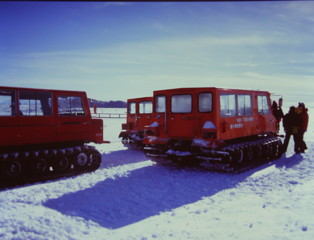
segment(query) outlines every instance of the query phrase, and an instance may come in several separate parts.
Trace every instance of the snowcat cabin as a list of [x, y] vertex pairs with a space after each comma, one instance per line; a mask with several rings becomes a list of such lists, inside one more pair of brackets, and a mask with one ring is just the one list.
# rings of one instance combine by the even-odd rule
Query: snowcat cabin
[[[215, 161], [215, 163], [225, 161], [229, 162], [227, 166], [247, 160], [252, 161], [253, 151], [258, 155], [266, 154], [265, 158], [268, 159], [280, 156], [279, 148], [282, 142], [277, 138], [276, 120], [272, 113], [271, 109], [270, 94], [264, 91], [255, 91], [231, 89], [211, 88], [181, 88], [177, 89], [163, 90], [154, 92], [154, 111], [152, 123], [145, 128], [146, 137], [144, 141], [145, 146], [144, 149], [148, 156], [159, 158], [181, 159], [188, 159], [188, 161]], [[267, 144], [264, 141], [270, 140]], [[274, 142], [273, 146], [270, 142]]]
[[127, 99], [127, 122], [122, 125], [122, 131], [118, 137], [122, 137], [122, 142], [125, 146], [133, 148], [142, 148], [142, 143], [144, 136], [144, 127], [151, 123], [152, 113], [153, 97], [143, 97], [141, 98]]
[[[97, 156], [98, 160], [97, 164], [100, 164], [99, 152], [92, 147], [85, 144], [92, 142], [95, 143], [106, 143], [103, 139], [103, 123], [101, 119], [92, 119], [91, 116], [86, 93], [77, 91], [48, 90], [40, 89], [20, 88], [0, 87], [0, 176], [7, 178], [19, 177], [22, 173], [26, 172], [34, 174], [45, 174], [51, 166], [54, 171], [60, 171], [68, 169], [72, 163], [78, 168], [83, 169], [86, 165], [91, 164], [91, 158]], [[52, 157], [59, 155], [54, 159]]]
[[[217, 109], [213, 108], [215, 92], [210, 88], [184, 88], [180, 89], [176, 89], [157, 91], [154, 92], [154, 117], [152, 121], [152, 124], [146, 127], [146, 135], [148, 135], [146, 142], [158, 144], [162, 144], [171, 139], [173, 140], [188, 141], [195, 138], [201, 138], [203, 134], [203, 127], [205, 123], [209, 121], [212, 123], [216, 121]], [[216, 138], [215, 132], [210, 136]]]

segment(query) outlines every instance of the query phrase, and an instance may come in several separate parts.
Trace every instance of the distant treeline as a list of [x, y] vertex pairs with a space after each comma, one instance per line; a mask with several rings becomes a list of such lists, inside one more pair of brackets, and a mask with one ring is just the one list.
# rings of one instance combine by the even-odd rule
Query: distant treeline
[[122, 101], [100, 101], [92, 99], [87, 99], [89, 100], [89, 104], [92, 109], [96, 103], [96, 105], [99, 108], [126, 108], [127, 104], [126, 102]]

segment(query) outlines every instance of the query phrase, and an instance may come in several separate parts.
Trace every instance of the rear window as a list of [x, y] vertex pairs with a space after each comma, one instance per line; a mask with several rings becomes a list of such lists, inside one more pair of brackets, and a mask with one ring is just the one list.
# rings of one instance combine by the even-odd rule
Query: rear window
[[158, 113], [164, 113], [166, 110], [166, 96], [156, 96], [155, 99], [155, 111]]
[[211, 112], [212, 110], [212, 94], [210, 93], [203, 93], [199, 94], [199, 103], [198, 108], [199, 106], [199, 112]]
[[192, 96], [188, 94], [184, 94], [182, 95], [173, 95], [171, 98], [171, 109], [172, 113], [188, 113], [192, 112]]
[[139, 107], [139, 113], [142, 114], [147, 114], [152, 113], [152, 101], [143, 101], [145, 102], [140, 102]]

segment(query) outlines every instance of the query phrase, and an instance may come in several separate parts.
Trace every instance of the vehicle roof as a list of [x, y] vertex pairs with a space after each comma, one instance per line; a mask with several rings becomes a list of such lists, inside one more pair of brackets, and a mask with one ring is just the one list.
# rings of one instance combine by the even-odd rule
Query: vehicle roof
[[52, 89], [48, 89], [34, 88], [18, 87], [2, 86], [0, 86], [0, 90], [3, 89], [10, 90], [14, 89], [15, 90], [28, 90], [32, 91], [30, 90], [37, 91], [46, 91], [63, 92], [80, 93], [86, 93], [85, 91], [81, 91], [69, 90], [64, 90]]
[[198, 92], [210, 91], [229, 92], [237, 92], [253, 93], [251, 92], [260, 93], [264, 93], [262, 94], [268, 93], [269, 95], [269, 92], [267, 91], [254, 90], [240, 89], [222, 88], [210, 87], [191, 87], [189, 88], [176, 88], [172, 89], [158, 90], [154, 91], [154, 95], [163, 94], [179, 93]]
[[149, 101], [153, 100], [153, 98], [151, 95], [150, 97], [146, 97], [132, 98], [127, 100], [127, 102], [136, 101]]

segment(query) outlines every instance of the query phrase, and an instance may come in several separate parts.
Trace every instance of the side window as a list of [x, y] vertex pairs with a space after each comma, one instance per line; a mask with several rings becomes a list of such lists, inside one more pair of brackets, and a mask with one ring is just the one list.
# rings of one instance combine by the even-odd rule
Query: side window
[[188, 113], [192, 112], [192, 96], [187, 94], [183, 94], [185, 95], [173, 95], [171, 98], [171, 112], [174, 113]]
[[128, 112], [131, 114], [136, 114], [136, 103], [134, 102], [130, 102], [128, 106]]
[[199, 95], [198, 107], [199, 112], [203, 112], [203, 113], [207, 112], [211, 112], [212, 110], [212, 94], [210, 93], [202, 93], [200, 94]]
[[229, 117], [236, 116], [236, 104], [235, 95], [233, 94], [222, 94], [224, 95], [220, 95], [220, 106], [221, 116], [224, 117]]
[[166, 96], [156, 96], [155, 101], [155, 111], [158, 113], [164, 113], [166, 110]]
[[16, 107], [15, 100], [15, 91], [11, 90], [0, 90], [0, 116], [15, 116], [15, 105]]
[[237, 95], [237, 106], [238, 114], [239, 116], [248, 115], [252, 115], [252, 109], [251, 96], [249, 95]]
[[51, 92], [37, 91], [32, 91], [29, 90], [25, 91], [19, 91], [19, 115], [26, 116], [47, 116], [52, 114], [52, 109]]
[[270, 108], [269, 110], [269, 105], [267, 96], [258, 96], [258, 114], [262, 115], [265, 114], [269, 114]]
[[140, 102], [139, 107], [139, 113], [142, 114], [147, 114], [152, 113], [152, 101], [143, 101], [145, 102]]
[[85, 112], [84, 110], [82, 98], [77, 96], [58, 96], [58, 112], [60, 116], [85, 116]]

